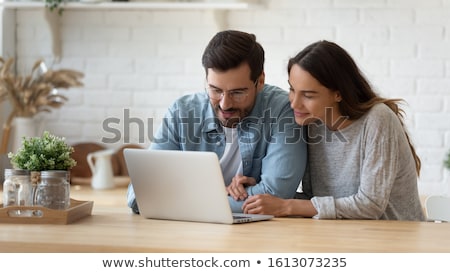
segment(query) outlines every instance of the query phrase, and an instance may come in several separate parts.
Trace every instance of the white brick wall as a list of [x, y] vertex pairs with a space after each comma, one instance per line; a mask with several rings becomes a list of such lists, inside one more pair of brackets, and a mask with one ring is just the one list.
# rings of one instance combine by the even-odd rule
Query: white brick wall
[[[229, 11], [227, 15], [229, 27], [255, 33], [266, 50], [266, 66], [267, 82], [287, 88], [286, 60], [311, 42], [321, 39], [333, 40], [345, 47], [355, 58], [382, 96], [406, 98], [407, 125], [423, 163], [423, 170], [419, 185], [422, 194], [438, 193], [446, 189], [445, 183], [449, 183], [442, 164], [446, 152], [450, 150], [450, 1], [446, 0], [315, 0], [267, 0], [264, 8], [241, 11]], [[169, 104], [177, 97], [183, 94], [202, 90], [204, 76], [200, 58], [206, 44], [217, 29], [212, 11], [168, 11], [152, 10], [136, 11], [80, 10], [66, 10], [60, 20], [63, 40], [63, 57], [61, 63], [55, 64], [54, 68], [65, 67], [77, 69], [86, 73], [85, 87], [64, 92], [70, 99], [67, 105], [49, 114], [39, 115], [45, 128], [67, 137], [70, 142], [87, 141], [101, 141], [101, 137], [111, 137], [102, 128], [102, 121], [109, 117], [124, 119], [124, 108], [130, 109], [130, 116], [142, 119], [155, 118], [155, 128]], [[51, 61], [51, 37], [41, 13], [37, 10], [19, 10], [17, 14], [17, 54], [20, 70], [28, 69], [38, 57]], [[137, 126], [130, 125], [133, 141], [137, 140]], [[124, 131], [123, 123], [116, 126]]]

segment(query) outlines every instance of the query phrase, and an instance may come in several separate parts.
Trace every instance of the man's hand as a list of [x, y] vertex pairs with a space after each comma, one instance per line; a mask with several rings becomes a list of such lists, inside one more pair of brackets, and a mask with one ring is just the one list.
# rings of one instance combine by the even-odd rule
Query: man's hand
[[236, 175], [232, 180], [230, 184], [227, 188], [227, 191], [229, 195], [233, 198], [238, 201], [238, 200], [242, 201], [246, 199], [248, 196], [248, 194], [245, 188], [245, 187], [249, 186], [256, 185], [256, 181], [253, 177], [249, 177], [240, 175]]

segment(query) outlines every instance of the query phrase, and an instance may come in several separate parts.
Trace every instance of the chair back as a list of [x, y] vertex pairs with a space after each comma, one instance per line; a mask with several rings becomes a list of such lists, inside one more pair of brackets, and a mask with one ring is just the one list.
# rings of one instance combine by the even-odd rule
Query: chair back
[[425, 203], [425, 207], [428, 221], [441, 221], [450, 222], [450, 197], [433, 195], [426, 198]]

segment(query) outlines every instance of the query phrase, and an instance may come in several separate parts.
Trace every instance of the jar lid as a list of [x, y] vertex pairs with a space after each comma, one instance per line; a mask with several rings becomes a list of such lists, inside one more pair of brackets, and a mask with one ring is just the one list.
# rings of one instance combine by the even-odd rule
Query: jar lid
[[67, 171], [63, 170], [51, 170], [47, 171], [41, 171], [41, 178], [51, 177], [53, 178], [57, 177], [66, 178], [67, 176]]
[[28, 170], [18, 169], [5, 169], [4, 172], [5, 178], [6, 176], [17, 175], [30, 175], [30, 172]]

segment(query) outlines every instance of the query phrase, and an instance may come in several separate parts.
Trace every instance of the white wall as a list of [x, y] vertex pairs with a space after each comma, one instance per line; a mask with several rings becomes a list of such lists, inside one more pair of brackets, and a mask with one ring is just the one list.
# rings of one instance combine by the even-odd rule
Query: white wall
[[[227, 13], [229, 27], [255, 33], [266, 50], [266, 75], [269, 83], [287, 87], [286, 60], [310, 43], [319, 39], [336, 41], [351, 53], [376, 88], [383, 96], [404, 98], [407, 102], [407, 125], [423, 163], [422, 176], [419, 184], [422, 194], [437, 193], [443, 189], [444, 177], [443, 161], [445, 153], [450, 149], [450, 0], [308, 0], [266, 0], [264, 8], [241, 11], [231, 11]], [[204, 76], [200, 60], [203, 49], [211, 36], [218, 30], [211, 11], [174, 11], [146, 10], [140, 11], [66, 10], [61, 18], [61, 25], [63, 40], [63, 58], [61, 63], [54, 66], [82, 70], [85, 74], [85, 87], [64, 92], [70, 99], [69, 103], [59, 110], [40, 115], [46, 129], [66, 137], [72, 142], [87, 141], [101, 141], [101, 137], [112, 137], [102, 130], [102, 121], [109, 117], [115, 117], [121, 120], [120, 129], [124, 124], [124, 108], [130, 108], [131, 117], [160, 119], [169, 103], [182, 94], [202, 90]], [[36, 59], [43, 57], [51, 62], [51, 38], [40, 10], [22, 10], [17, 11], [17, 53], [20, 69], [27, 72]], [[132, 141], [137, 141], [135, 132]], [[137, 125], [130, 129], [137, 131]]]
[[[15, 20], [15, 12], [12, 10], [0, 8], [0, 55], [5, 58], [13, 57], [15, 53], [15, 33], [14, 29], [8, 23]], [[2, 139], [2, 131], [3, 125], [7, 118], [11, 110], [11, 106], [9, 104], [4, 102], [5, 103], [0, 103], [0, 139]], [[9, 160], [6, 154], [0, 154], [0, 184], [2, 184], [4, 176], [4, 168], [10, 168]]]

